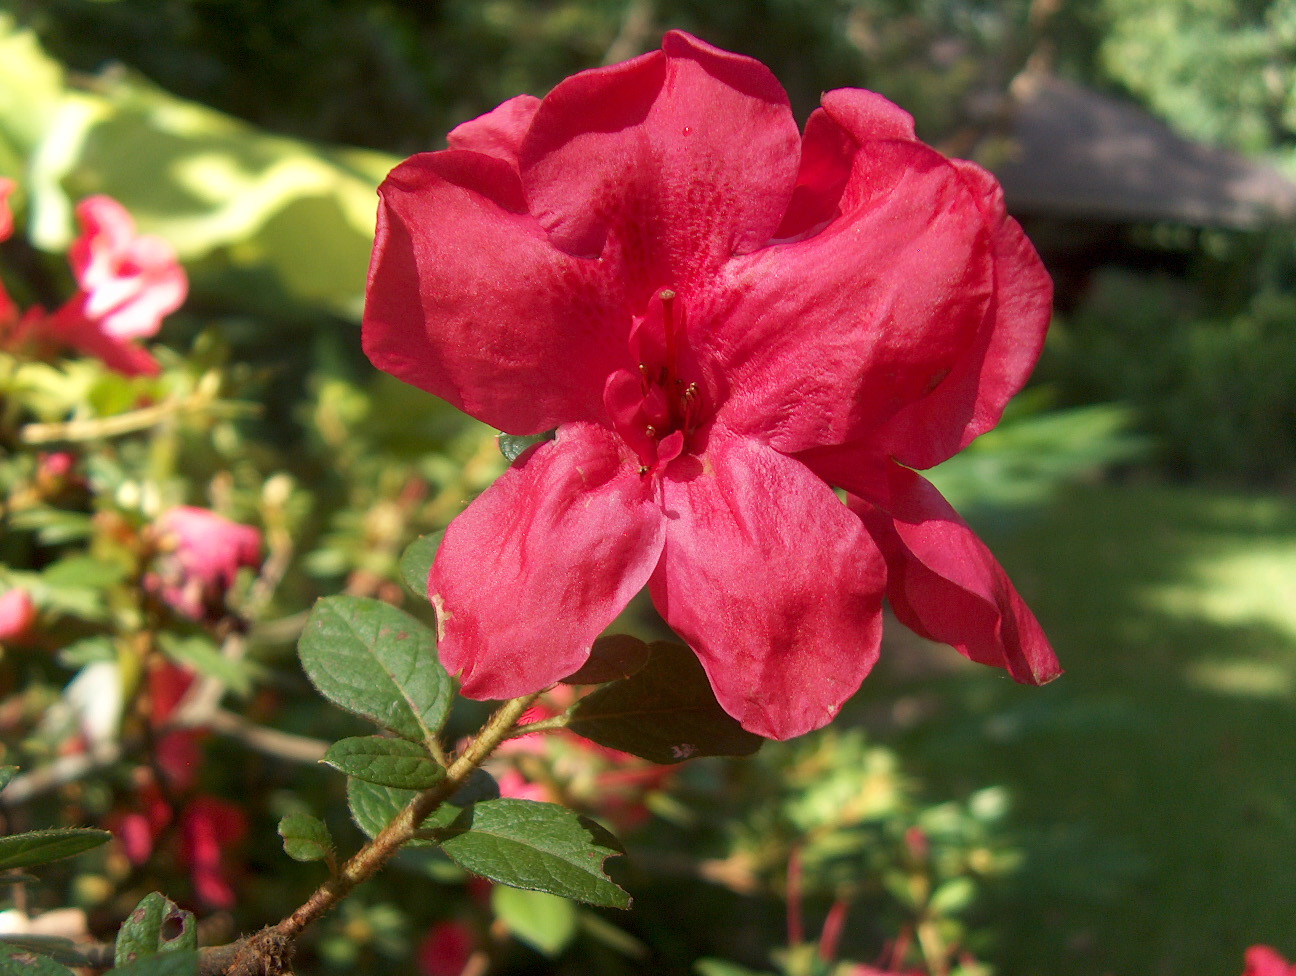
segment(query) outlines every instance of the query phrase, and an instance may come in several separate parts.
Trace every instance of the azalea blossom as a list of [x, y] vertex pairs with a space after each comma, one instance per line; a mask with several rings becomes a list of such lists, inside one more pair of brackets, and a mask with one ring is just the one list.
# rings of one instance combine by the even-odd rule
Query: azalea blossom
[[[76, 294], [52, 314], [36, 306], [19, 317], [17, 309], [0, 286], [0, 349], [33, 348], [45, 354], [66, 346], [102, 360], [110, 368], [126, 375], [157, 374], [158, 362], [134, 340], [156, 335], [165, 316], [179, 308], [187, 295], [188, 279], [170, 244], [158, 236], [136, 234], [134, 220], [119, 202], [100, 194], [81, 201], [75, 211], [82, 230], [69, 249], [68, 259], [78, 286]], [[12, 231], [12, 216], [5, 200], [14, 187], [12, 181], [0, 179], [0, 241]]]
[[1245, 955], [1245, 967], [1243, 976], [1296, 976], [1296, 964], [1289, 963], [1283, 956], [1270, 946], [1264, 945], [1257, 945], [1247, 948]]
[[799, 133], [785, 93], [765, 66], [677, 31], [667, 34], [659, 51], [566, 78], [544, 100], [522, 95], [450, 132], [448, 150], [412, 156], [383, 182], [364, 324], [364, 347], [375, 365], [512, 435], [556, 434], [529, 451], [449, 525], [429, 579], [442, 659], [472, 698], [506, 698], [540, 690], [580, 668], [594, 640], [641, 587], [699, 657], [721, 705], [753, 733], [784, 739], [823, 726], [859, 686], [877, 658], [885, 592], [904, 622], [1028, 683], [1049, 681], [1060, 669], [1037, 623], [991, 555], [916, 469], [940, 463], [994, 425], [1038, 358], [1051, 310], [1051, 283], [989, 175], [974, 164], [948, 159], [915, 138], [911, 117], [875, 93], [854, 89], [830, 91]]
[[245, 567], [255, 569], [261, 565], [261, 534], [253, 527], [234, 522], [209, 510], [190, 506], [176, 506], [164, 512], [157, 524], [162, 550], [154, 572], [145, 578], [145, 585], [181, 613], [197, 621], [217, 619], [224, 615], [226, 595], [235, 582], [239, 570]]

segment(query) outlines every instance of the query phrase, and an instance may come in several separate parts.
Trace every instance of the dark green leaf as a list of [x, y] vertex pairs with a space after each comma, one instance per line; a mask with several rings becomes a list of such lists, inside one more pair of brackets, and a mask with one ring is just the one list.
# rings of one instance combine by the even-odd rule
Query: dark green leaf
[[478, 802], [454, 821], [441, 845], [447, 855], [466, 870], [510, 886], [541, 891], [600, 906], [626, 908], [631, 903], [628, 894], [603, 874], [603, 862], [609, 857], [623, 852], [617, 840], [594, 822], [556, 804], [509, 798]]
[[668, 642], [653, 642], [649, 663], [628, 679], [602, 687], [579, 701], [567, 727], [592, 741], [659, 763], [669, 764], [700, 756], [746, 756], [757, 752], [764, 740], [743, 728], [718, 705], [700, 662], [687, 647]]
[[641, 640], [630, 635], [618, 634], [598, 638], [593, 644], [590, 655], [585, 664], [576, 672], [564, 679], [563, 683], [577, 685], [603, 684], [624, 679], [636, 673], [646, 665], [652, 655], [649, 646]]
[[505, 885], [496, 885], [491, 890], [491, 905], [494, 915], [506, 925], [513, 936], [547, 956], [556, 957], [570, 942], [577, 932], [577, 908], [570, 900], [540, 891], [519, 889]]
[[428, 581], [432, 565], [444, 534], [443, 530], [422, 536], [409, 545], [400, 558], [399, 567], [402, 580], [411, 593], [426, 602], [429, 597]]
[[445, 769], [430, 758], [422, 746], [405, 740], [373, 736], [345, 738], [329, 748], [323, 761], [349, 776], [384, 786], [413, 790], [424, 790], [437, 784], [445, 775]]
[[11, 765], [0, 766], [0, 790], [2, 790], [13, 778], [19, 771], [19, 767]]
[[135, 908], [123, 923], [118, 932], [115, 948], [115, 961], [118, 966], [157, 954], [197, 949], [197, 927], [192, 913], [182, 910], [160, 893], [154, 892], [145, 897]]
[[88, 828], [63, 828], [23, 833], [0, 838], [0, 870], [28, 867], [47, 863], [79, 854], [104, 844], [112, 838], [112, 834], [104, 830]]
[[49, 958], [28, 948], [9, 944], [0, 940], [0, 976], [76, 976], [71, 970]]
[[[354, 821], [367, 836], [373, 838], [417, 795], [416, 791], [388, 787], [349, 777], [347, 785], [348, 802]], [[457, 792], [424, 820], [420, 828], [429, 831], [444, 828], [458, 817], [465, 808], [479, 801], [493, 799], [499, 796], [498, 784], [485, 770], [477, 769]], [[409, 846], [429, 846], [432, 842], [426, 839], [417, 838], [409, 842]]]
[[116, 967], [108, 971], [104, 976], [196, 976], [198, 971], [199, 955], [195, 950], [183, 950], [143, 958]]
[[305, 862], [325, 860], [330, 856], [334, 847], [331, 836], [326, 825], [318, 818], [305, 814], [291, 814], [282, 818], [278, 826], [278, 833], [282, 837], [285, 853], [294, 860]]
[[498, 445], [503, 456], [511, 463], [515, 461], [532, 446], [549, 440], [553, 440], [556, 435], [556, 431], [552, 430], [535, 435], [513, 435], [502, 433], [498, 436]]
[[451, 681], [436, 656], [435, 640], [429, 629], [407, 613], [377, 600], [342, 595], [321, 599], [313, 608], [299, 643], [299, 654], [305, 672], [319, 692], [334, 703], [412, 741], [432, 742], [446, 719], [451, 701]]

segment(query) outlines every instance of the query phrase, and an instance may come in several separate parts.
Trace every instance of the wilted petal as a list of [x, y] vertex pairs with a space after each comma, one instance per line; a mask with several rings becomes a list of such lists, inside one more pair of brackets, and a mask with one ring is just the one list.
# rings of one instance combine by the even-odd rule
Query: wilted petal
[[628, 292], [639, 307], [654, 288], [671, 287], [685, 295], [732, 253], [744, 253], [766, 244], [780, 224], [796, 179], [798, 134], [785, 92], [768, 69], [757, 61], [715, 48], [679, 31], [666, 34], [660, 50], [618, 65], [582, 72], [560, 83], [542, 102], [521, 152], [522, 174], [532, 212], [564, 251], [615, 260], [632, 280]]
[[976, 341], [993, 295], [993, 266], [989, 230], [980, 205], [957, 167], [934, 150], [906, 137], [903, 113], [880, 111], [878, 97], [864, 92], [833, 92], [816, 127], [806, 129], [824, 175], [820, 192], [811, 192], [792, 228], [828, 211], [835, 178], [832, 151], [849, 152], [850, 174], [835, 205], [841, 214], [816, 233], [730, 260], [694, 313], [690, 340], [708, 373], [708, 384], [721, 402], [720, 423], [762, 437], [784, 453], [860, 438], [938, 385]]
[[885, 573], [882, 558], [861, 524], [824, 483], [801, 464], [749, 439], [713, 435], [702, 460], [682, 458], [669, 468], [663, 483], [667, 543], [649, 589], [661, 614], [698, 654], [721, 705], [751, 732], [783, 740], [828, 724], [870, 670], [878, 654]]
[[369, 277], [363, 332], [364, 350], [377, 367], [442, 398], [494, 427], [518, 435], [539, 433], [564, 423], [600, 417], [605, 377], [616, 368], [633, 367], [627, 342], [631, 318], [622, 308], [617, 285], [598, 262], [575, 258], [554, 247], [538, 223], [526, 211], [515, 171], [506, 161], [474, 152], [451, 150], [414, 156], [394, 169], [380, 188], [377, 236]]
[[504, 699], [538, 691], [576, 671], [588, 656], [591, 643], [648, 580], [662, 548], [662, 511], [654, 501], [652, 481], [639, 476], [637, 459], [626, 456], [614, 434], [593, 424], [560, 427], [557, 438], [526, 454], [449, 525], [431, 573], [429, 589], [438, 617], [439, 654], [448, 671], [460, 673], [464, 693], [470, 697]]
[[853, 496], [849, 504], [876, 540], [886, 558], [888, 570], [887, 594], [898, 619], [923, 637], [952, 645], [975, 662], [1005, 668], [1019, 683], [1044, 684], [1061, 674], [1060, 665], [1038, 622], [988, 548], [931, 484], [911, 470], [892, 464], [884, 482], [846, 487], [853, 492], [862, 487], [870, 492], [869, 502]]

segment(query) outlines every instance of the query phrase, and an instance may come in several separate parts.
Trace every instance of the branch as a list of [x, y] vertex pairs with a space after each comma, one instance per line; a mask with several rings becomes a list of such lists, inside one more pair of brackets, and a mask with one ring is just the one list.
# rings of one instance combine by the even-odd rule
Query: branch
[[48, 765], [15, 777], [0, 794], [0, 807], [16, 807], [36, 797], [55, 790], [120, 760], [123, 750], [118, 741], [106, 741], [93, 746], [85, 753], [60, 757]]
[[423, 821], [462, 786], [469, 776], [515, 728], [517, 722], [538, 697], [538, 693], [507, 701], [498, 709], [450, 766], [444, 779], [434, 787], [417, 795], [378, 835], [366, 844], [352, 857], [302, 905], [278, 923], [236, 943], [202, 950], [201, 975], [210, 976], [288, 976], [294, 943], [304, 929], [327, 912], [386, 864], [405, 843], [413, 838]]
[[[19, 429], [19, 440], [26, 444], [44, 444], [56, 442], [79, 442], [119, 436], [144, 430], [157, 425], [174, 415], [201, 411], [215, 406], [213, 392], [202, 387], [187, 396], [112, 416], [48, 423], [28, 423]], [[236, 411], [249, 409], [245, 406], [231, 405]]]

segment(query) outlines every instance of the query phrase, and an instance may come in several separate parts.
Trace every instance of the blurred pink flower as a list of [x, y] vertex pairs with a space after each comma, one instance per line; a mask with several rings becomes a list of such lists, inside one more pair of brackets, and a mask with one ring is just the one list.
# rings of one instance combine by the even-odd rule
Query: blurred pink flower
[[1245, 968], [1242, 976], [1296, 976], [1296, 966], [1290, 963], [1272, 947], [1265, 945], [1256, 945], [1246, 949], [1245, 960]]
[[27, 590], [16, 586], [0, 595], [0, 643], [19, 643], [28, 638], [37, 616], [36, 608]]
[[186, 805], [180, 816], [181, 856], [189, 870], [195, 893], [199, 901], [211, 908], [230, 909], [237, 900], [227, 872], [232, 860], [229, 849], [242, 843], [248, 831], [247, 818], [239, 806], [209, 795], [199, 795]]
[[145, 585], [181, 613], [197, 621], [213, 621], [225, 615], [225, 595], [233, 585], [240, 569], [245, 567], [255, 569], [261, 565], [261, 534], [253, 527], [234, 522], [209, 510], [190, 506], [177, 506], [163, 513], [157, 524], [161, 539], [161, 552], [155, 564], [155, 572], [146, 577]]
[[[443, 661], [473, 699], [507, 698], [543, 689], [580, 668], [597, 636], [645, 586], [664, 619], [699, 655], [720, 705], [752, 733], [783, 739], [824, 726], [856, 690], [878, 657], [884, 592], [903, 602], [904, 621], [1027, 683], [1044, 683], [1061, 672], [1048, 641], [999, 566], [931, 486], [909, 470], [941, 463], [993, 426], [1035, 365], [1050, 317], [1052, 284], [989, 174], [972, 163], [948, 159], [916, 138], [911, 117], [876, 93], [851, 88], [828, 92], [799, 133], [786, 93], [765, 65], [672, 30], [656, 52], [566, 78], [542, 100], [522, 95], [450, 132], [449, 149], [406, 159], [383, 182], [364, 321], [364, 348], [376, 366], [513, 435], [557, 434], [527, 452], [449, 525], [429, 578]], [[859, 499], [852, 515], [834, 488]]]
[[[69, 347], [101, 360], [110, 368], [127, 375], [154, 374], [160, 368], [150, 353], [134, 341], [156, 334], [164, 317], [181, 306], [189, 289], [186, 273], [178, 262], [173, 247], [160, 237], [136, 234], [134, 222], [127, 211], [113, 199], [101, 195], [84, 199], [75, 210], [82, 231], [70, 246], [68, 258], [78, 285], [77, 293], [52, 315], [35, 306], [22, 315], [0, 285], [0, 349], [29, 348], [46, 356], [59, 347]], [[6, 200], [14, 185], [10, 180], [0, 180], [0, 241], [12, 231], [12, 216]]]
[[476, 947], [477, 939], [471, 927], [461, 920], [444, 920], [434, 924], [421, 941], [417, 951], [416, 959], [421, 976], [460, 976]]
[[116, 200], [100, 195], [82, 200], [75, 211], [83, 230], [69, 248], [69, 261], [79, 286], [79, 293], [49, 319], [48, 332], [63, 343], [102, 360], [108, 367], [128, 375], [157, 373], [158, 365], [148, 352], [131, 341], [156, 335], [164, 317], [179, 308], [187, 295], [188, 281], [171, 245], [160, 237], [136, 234], [133, 218]]

